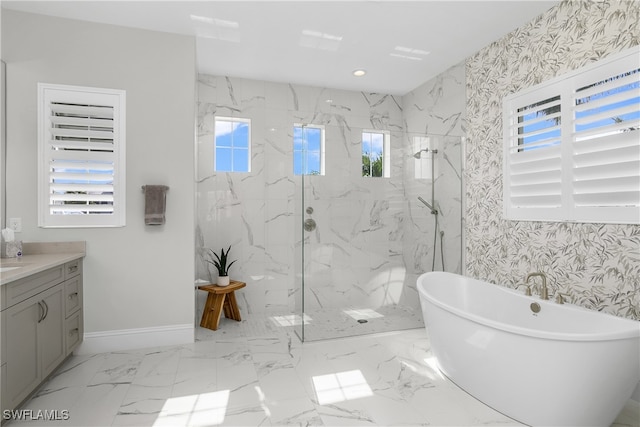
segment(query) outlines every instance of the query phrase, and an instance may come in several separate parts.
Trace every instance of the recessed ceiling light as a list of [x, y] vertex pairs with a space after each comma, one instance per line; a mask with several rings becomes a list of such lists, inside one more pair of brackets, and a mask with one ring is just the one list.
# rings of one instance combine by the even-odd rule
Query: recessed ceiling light
[[365, 75], [366, 74], [366, 70], [362, 69], [357, 69], [353, 71], [353, 75], [357, 77], [361, 77]]

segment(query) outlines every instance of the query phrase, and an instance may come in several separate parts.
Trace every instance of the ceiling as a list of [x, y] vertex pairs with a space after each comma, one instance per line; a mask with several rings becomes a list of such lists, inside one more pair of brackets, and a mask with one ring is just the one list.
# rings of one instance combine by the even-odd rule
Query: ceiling
[[[351, 90], [403, 95], [489, 44], [541, 14], [559, 2], [539, 0], [467, 1], [391, 1], [371, 0], [349, 1], [113, 1], [2, 1], [2, 8], [69, 18], [195, 36], [196, 40], [198, 71], [202, 73]], [[362, 77], [355, 77], [352, 72], [363, 68], [367, 73]]]

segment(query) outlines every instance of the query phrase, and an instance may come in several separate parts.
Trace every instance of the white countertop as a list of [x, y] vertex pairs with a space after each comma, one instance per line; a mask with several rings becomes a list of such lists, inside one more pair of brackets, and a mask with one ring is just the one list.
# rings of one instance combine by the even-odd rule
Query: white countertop
[[73, 251], [43, 253], [37, 253], [25, 255], [19, 258], [0, 258], [0, 267], [20, 267], [5, 271], [0, 273], [0, 286], [59, 265], [81, 258], [85, 256], [85, 250]]

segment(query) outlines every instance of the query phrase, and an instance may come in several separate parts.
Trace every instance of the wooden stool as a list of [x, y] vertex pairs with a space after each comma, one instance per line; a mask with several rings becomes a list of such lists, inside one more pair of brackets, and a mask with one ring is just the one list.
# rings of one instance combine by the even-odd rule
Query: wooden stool
[[224, 311], [225, 317], [237, 321], [241, 321], [240, 311], [239, 311], [234, 291], [245, 287], [247, 283], [231, 280], [228, 286], [223, 287], [212, 284], [197, 287], [199, 289], [208, 292], [207, 300], [204, 309], [201, 321], [200, 326], [217, 331], [222, 311]]

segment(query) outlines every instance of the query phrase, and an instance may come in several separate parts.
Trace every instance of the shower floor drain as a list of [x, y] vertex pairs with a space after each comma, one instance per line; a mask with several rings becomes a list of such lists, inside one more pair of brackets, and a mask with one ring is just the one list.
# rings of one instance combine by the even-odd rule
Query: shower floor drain
[[369, 322], [365, 319], [358, 319], [357, 322], [363, 324]]

